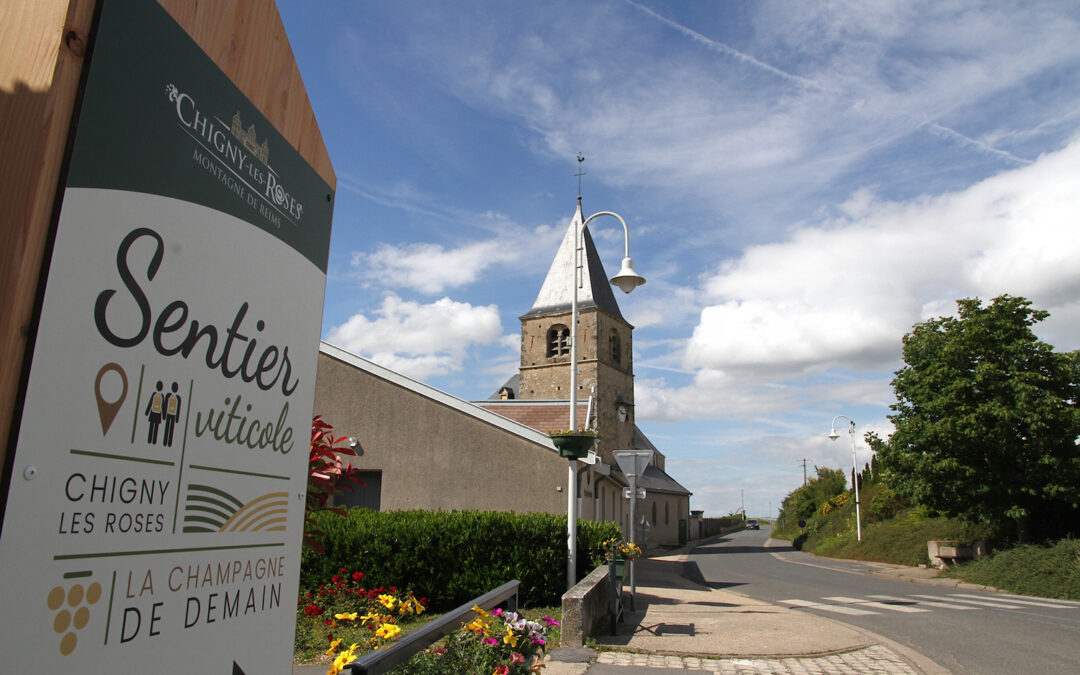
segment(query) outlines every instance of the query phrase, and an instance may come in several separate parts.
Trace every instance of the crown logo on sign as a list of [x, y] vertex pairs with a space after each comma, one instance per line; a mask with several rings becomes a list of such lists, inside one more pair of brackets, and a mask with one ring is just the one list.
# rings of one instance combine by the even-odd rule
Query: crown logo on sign
[[269, 149], [267, 140], [264, 139], [261, 145], [258, 142], [254, 124], [250, 125], [247, 130], [244, 131], [239, 112], [235, 112], [231, 122], [231, 132], [234, 137], [241, 141], [245, 148], [255, 155], [263, 164], [268, 164]]

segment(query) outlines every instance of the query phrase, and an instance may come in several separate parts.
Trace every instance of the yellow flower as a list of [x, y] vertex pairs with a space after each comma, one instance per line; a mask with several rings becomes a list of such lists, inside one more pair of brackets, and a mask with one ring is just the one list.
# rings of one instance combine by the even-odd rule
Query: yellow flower
[[341, 643], [343, 639], [339, 638], [331, 641], [329, 648], [324, 653], [328, 655], [333, 654]]
[[340, 620], [347, 620], [351, 621], [356, 619], [358, 615], [355, 611], [354, 613], [343, 613], [335, 614], [333, 618]]
[[376, 636], [385, 639], [391, 640], [396, 638], [403, 631], [396, 625], [388, 623], [380, 627], [376, 632]]
[[471, 610], [486, 619], [491, 617], [490, 613], [476, 605], [474, 605]]
[[348, 663], [351, 663], [356, 657], [356, 651], [359, 647], [358, 643], [354, 643], [345, 651], [338, 655], [328, 669], [328, 675], [338, 675]]
[[396, 602], [396, 598], [391, 595], [384, 594], [378, 596], [378, 602], [388, 609], [393, 609]]
[[373, 612], [370, 612], [360, 618], [362, 624], [366, 624], [370, 622], [380, 623], [381, 615]]
[[507, 626], [507, 631], [503, 638], [503, 642], [513, 647], [517, 647], [518, 637], [514, 633], [511, 627]]

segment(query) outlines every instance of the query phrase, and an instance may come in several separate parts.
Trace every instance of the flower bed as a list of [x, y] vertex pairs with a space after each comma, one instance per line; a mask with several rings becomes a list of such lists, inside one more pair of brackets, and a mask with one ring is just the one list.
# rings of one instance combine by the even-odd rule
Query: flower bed
[[449, 636], [434, 647], [426, 650], [390, 672], [394, 675], [458, 675], [464, 673], [483, 675], [522, 675], [541, 670], [547, 643], [547, 629], [560, 626], [559, 622], [547, 616], [535, 622], [518, 613], [496, 609], [490, 612], [478, 607], [472, 607], [476, 616], [471, 622], [463, 624], [461, 630]]
[[297, 626], [294, 651], [302, 658], [320, 660], [333, 659], [329, 673], [334, 674], [359, 655], [393, 641], [402, 634], [402, 626], [414, 622], [426, 610], [427, 598], [417, 598], [410, 592], [393, 587], [365, 588], [362, 582], [365, 573], [359, 571], [349, 572], [344, 568], [316, 590], [302, 593], [297, 604]]

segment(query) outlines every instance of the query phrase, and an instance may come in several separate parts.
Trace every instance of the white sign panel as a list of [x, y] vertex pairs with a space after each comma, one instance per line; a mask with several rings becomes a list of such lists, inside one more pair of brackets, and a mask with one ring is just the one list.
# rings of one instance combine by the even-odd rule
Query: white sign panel
[[291, 666], [309, 437], [333, 192], [156, 3], [106, 2], [102, 12], [42, 302], [0, 539], [0, 606], [6, 607], [0, 638], [4, 672], [80, 672], [289, 673]]

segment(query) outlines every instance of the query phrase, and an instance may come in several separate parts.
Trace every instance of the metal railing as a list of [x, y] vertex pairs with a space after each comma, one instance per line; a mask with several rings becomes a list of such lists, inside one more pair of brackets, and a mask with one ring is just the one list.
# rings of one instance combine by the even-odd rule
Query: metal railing
[[369, 652], [344, 667], [354, 675], [380, 675], [389, 671], [423, 650], [443, 637], [459, 629], [462, 623], [473, 616], [472, 607], [477, 606], [487, 611], [505, 603], [507, 611], [516, 611], [520, 581], [513, 580], [475, 599], [407, 634], [388, 648]]

